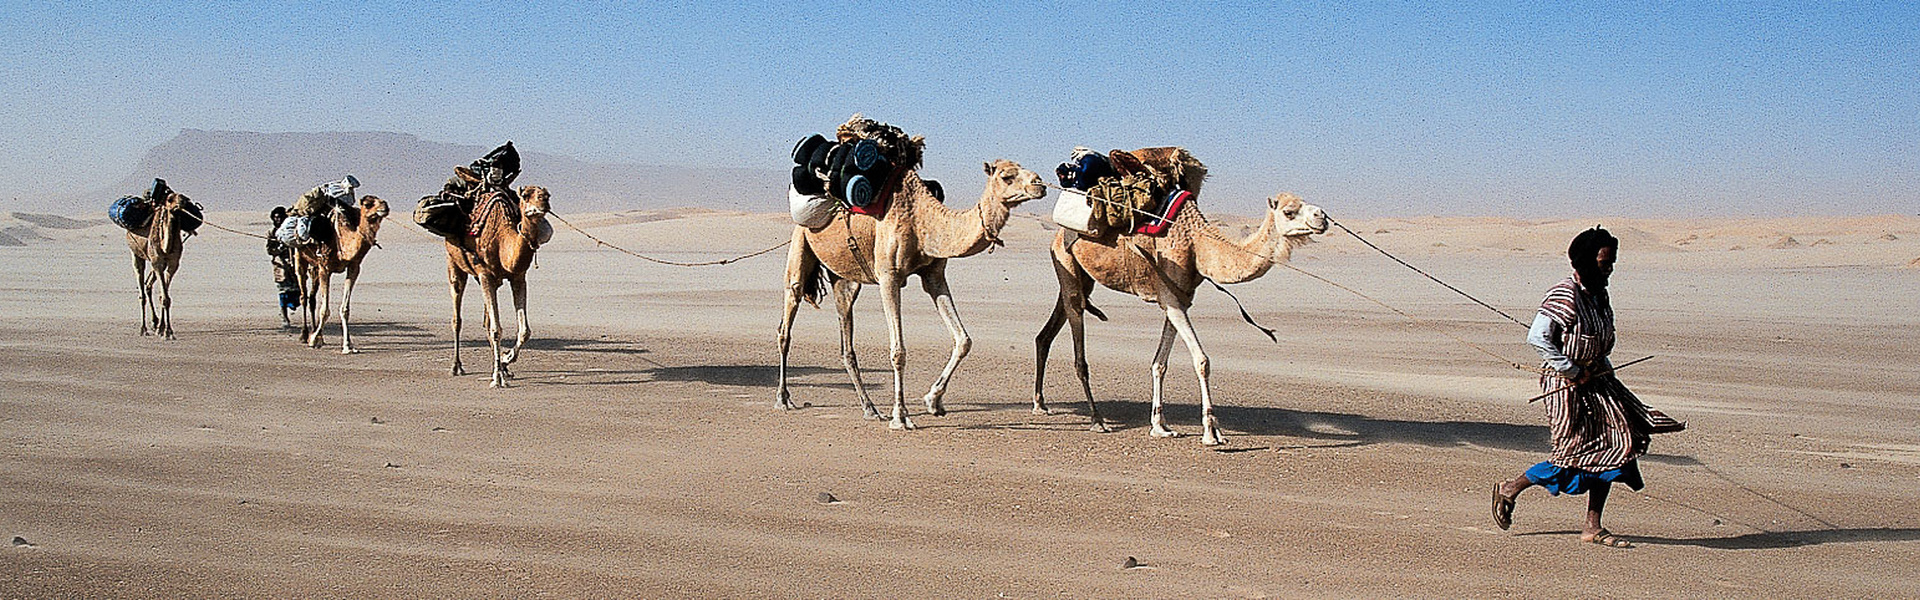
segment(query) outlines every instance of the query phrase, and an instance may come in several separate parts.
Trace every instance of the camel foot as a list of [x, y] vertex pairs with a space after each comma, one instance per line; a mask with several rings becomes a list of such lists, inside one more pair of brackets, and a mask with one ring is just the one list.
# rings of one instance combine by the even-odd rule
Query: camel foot
[[1169, 438], [1180, 437], [1181, 433], [1167, 428], [1162, 425], [1156, 424], [1149, 430], [1150, 436], [1157, 438]]
[[496, 375], [490, 383], [490, 388], [497, 389], [504, 389], [510, 387], [507, 382], [506, 378]]
[[1223, 436], [1219, 435], [1216, 433], [1203, 434], [1202, 444], [1205, 446], [1221, 446], [1227, 444], [1227, 439]]
[[945, 416], [947, 413], [940, 398], [933, 395], [929, 395], [924, 400], [925, 405], [929, 413], [933, 416]]
[[361, 353], [359, 350], [351, 347], [343, 347], [340, 352], [340, 354], [345, 355], [349, 355]]
[[796, 410], [797, 408], [791, 401], [791, 395], [788, 390], [783, 388], [777, 391], [775, 407], [781, 410], [787, 411]]
[[917, 428], [910, 419], [904, 415], [896, 414], [894, 418], [889, 422], [889, 429], [896, 430], [913, 430]]
[[1050, 409], [1041, 403], [1036, 403], [1030, 410], [1031, 414], [1039, 416], [1050, 415], [1051, 413]]
[[456, 362], [452, 367], [451, 374], [454, 376], [463, 376], [467, 374], [466, 370], [462, 366], [462, 365]]
[[1110, 433], [1111, 430], [1103, 420], [1094, 420], [1088, 430], [1095, 433]]
[[513, 375], [506, 362], [501, 362], [496, 365], [497, 376], [503, 380], [512, 379]]
[[884, 420], [888, 418], [880, 413], [873, 407], [871, 405], [863, 406], [863, 419], [876, 421], [879, 420]]

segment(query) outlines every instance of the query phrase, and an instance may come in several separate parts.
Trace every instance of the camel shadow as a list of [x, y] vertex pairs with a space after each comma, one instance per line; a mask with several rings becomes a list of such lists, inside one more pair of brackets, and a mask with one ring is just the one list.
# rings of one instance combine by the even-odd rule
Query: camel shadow
[[610, 354], [635, 355], [651, 353], [650, 349], [642, 348], [635, 343], [602, 337], [595, 339], [533, 337], [527, 341], [526, 349], [533, 350], [559, 352], [580, 352]]
[[[1797, 531], [1759, 532], [1723, 537], [1701, 538], [1676, 538], [1655, 536], [1629, 535], [1624, 537], [1636, 544], [1670, 546], [1690, 546], [1720, 550], [1772, 550], [1840, 543], [1920, 541], [1920, 528], [1876, 527], [1872, 528], [1841, 528]], [[1578, 535], [1576, 530], [1538, 531], [1513, 534], [1517, 536], [1556, 535]]]
[[[1405, 443], [1436, 447], [1452, 447], [1467, 445], [1518, 451], [1540, 451], [1549, 447], [1549, 430], [1546, 426], [1468, 421], [1414, 421], [1379, 418], [1357, 414], [1264, 407], [1216, 406], [1216, 414], [1230, 434], [1288, 437], [1328, 441], [1339, 447], [1363, 446], [1381, 443]], [[1136, 400], [1101, 400], [1098, 405], [1103, 418], [1112, 429], [1120, 430], [1146, 427], [1151, 413], [1151, 402]], [[1174, 427], [1196, 425], [1200, 419], [1199, 407], [1190, 405], [1167, 405], [1163, 412]], [[1066, 406], [1054, 405], [1053, 413], [1086, 416], [1084, 401]], [[1002, 403], [987, 406], [1026, 409], [1031, 405]], [[996, 429], [1008, 424], [980, 425]]]

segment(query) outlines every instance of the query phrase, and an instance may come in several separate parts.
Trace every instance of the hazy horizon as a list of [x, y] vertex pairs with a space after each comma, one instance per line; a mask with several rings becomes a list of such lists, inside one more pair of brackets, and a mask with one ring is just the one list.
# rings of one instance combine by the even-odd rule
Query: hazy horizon
[[631, 9], [464, 4], [370, 9], [351, 4], [191, 6], [53, 5], [10, 2], [0, 14], [0, 71], [13, 85], [0, 88], [0, 200], [92, 191], [134, 174], [143, 153], [187, 129], [260, 132], [396, 132], [442, 143], [487, 146], [509, 138], [524, 149], [599, 163], [781, 169], [792, 141], [861, 113], [928, 137], [926, 172], [958, 191], [977, 188], [980, 162], [1005, 157], [1046, 172], [1076, 144], [1100, 149], [1184, 145], [1212, 167], [1207, 200], [1221, 210], [1248, 213], [1266, 195], [1286, 189], [1343, 215], [1635, 216], [1913, 214], [1920, 203], [1920, 7], [1904, 3], [1659, 6], [1634, 10], [1485, 3], [1468, 6], [1304, 4], [931, 5], [661, 4]]

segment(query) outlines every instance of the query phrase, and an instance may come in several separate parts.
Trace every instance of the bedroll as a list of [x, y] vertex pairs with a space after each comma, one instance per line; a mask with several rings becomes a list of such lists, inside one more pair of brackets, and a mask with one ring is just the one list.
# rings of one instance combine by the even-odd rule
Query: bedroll
[[117, 225], [124, 229], [131, 231], [146, 227], [151, 217], [151, 205], [138, 195], [126, 195], [111, 203], [107, 211], [110, 219]]

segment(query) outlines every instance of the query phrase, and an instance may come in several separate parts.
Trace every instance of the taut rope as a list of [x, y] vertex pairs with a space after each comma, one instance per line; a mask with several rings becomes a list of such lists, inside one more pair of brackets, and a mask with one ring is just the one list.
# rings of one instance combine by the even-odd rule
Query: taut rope
[[775, 246], [740, 256], [715, 261], [693, 262], [670, 261], [651, 257], [625, 249], [605, 241], [572, 224], [556, 213], [549, 211], [546, 215], [557, 220], [571, 229], [592, 240], [597, 244], [640, 259], [664, 265], [683, 267], [694, 267], [723, 265], [754, 257], [780, 249], [790, 244], [791, 239]]
[[202, 224], [213, 228], [219, 230], [263, 240], [267, 240], [267, 237], [259, 234], [240, 231], [228, 228], [203, 219]]
[[1522, 322], [1509, 314], [1449, 284], [1387, 252], [1337, 221], [1329, 215], [1327, 218], [1328, 222], [1345, 231], [1370, 248], [1448, 289], [1496, 313], [1510, 321], [1523, 327], [1531, 327], [1526, 323]]

